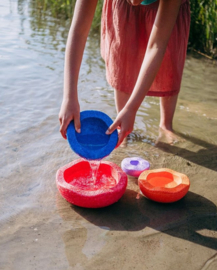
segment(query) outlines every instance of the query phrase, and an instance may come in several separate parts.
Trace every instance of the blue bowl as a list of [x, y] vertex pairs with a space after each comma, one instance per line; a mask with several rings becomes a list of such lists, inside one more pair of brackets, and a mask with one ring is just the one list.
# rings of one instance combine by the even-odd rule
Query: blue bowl
[[76, 153], [81, 157], [86, 159], [91, 160], [101, 159], [109, 155], [114, 149], [117, 144], [118, 140], [118, 134], [116, 129], [111, 135], [104, 134], [108, 128], [113, 122], [111, 118], [103, 112], [92, 110], [88, 110], [80, 112], [81, 129], [81, 133], [77, 133], [74, 126], [74, 121], [71, 121], [67, 129], [67, 139], [72, 150]]

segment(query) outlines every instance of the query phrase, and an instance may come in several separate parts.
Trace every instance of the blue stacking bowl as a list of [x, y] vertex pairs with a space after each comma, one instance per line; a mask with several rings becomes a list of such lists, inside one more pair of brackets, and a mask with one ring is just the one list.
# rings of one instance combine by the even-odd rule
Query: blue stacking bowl
[[80, 112], [81, 129], [81, 133], [77, 133], [74, 126], [74, 121], [71, 121], [67, 129], [67, 139], [72, 150], [76, 153], [81, 157], [86, 159], [91, 160], [101, 159], [109, 155], [114, 149], [117, 144], [118, 140], [118, 134], [116, 129], [111, 135], [104, 134], [108, 128], [113, 122], [111, 118], [103, 112], [92, 110], [89, 110]]

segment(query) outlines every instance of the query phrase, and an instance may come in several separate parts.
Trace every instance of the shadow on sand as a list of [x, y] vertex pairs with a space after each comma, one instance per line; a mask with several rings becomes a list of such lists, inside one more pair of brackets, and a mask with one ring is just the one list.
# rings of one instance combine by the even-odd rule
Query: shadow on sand
[[[97, 209], [88, 209], [75, 206], [68, 203], [58, 195], [57, 198], [57, 208], [60, 215], [63, 219], [72, 223], [72, 230], [66, 231], [63, 235], [67, 257], [71, 266], [75, 266], [76, 263], [87, 260], [83, 252], [76, 252], [83, 249], [85, 245], [87, 236], [85, 230], [79, 229], [73, 229], [77, 221], [85, 220], [89, 223], [101, 228], [102, 230], [131, 232], [135, 231], [144, 231], [144, 237], [154, 232], [150, 230], [144, 230], [146, 228], [150, 228], [155, 230], [177, 238], [186, 240], [193, 243], [212, 249], [217, 250], [217, 238], [213, 237], [213, 232], [217, 232], [217, 208], [214, 203], [202, 196], [189, 191], [185, 197], [179, 201], [171, 204], [164, 204], [153, 202], [138, 194], [139, 189], [136, 182], [131, 182], [132, 189], [127, 189], [122, 198], [116, 203], [108, 207]], [[190, 138], [181, 134], [177, 134], [187, 140], [204, 148], [196, 153], [186, 149], [164, 143], [158, 143], [157, 147], [163, 151], [179, 156], [191, 162], [212, 170], [217, 171], [217, 146], [193, 137]], [[79, 237], [79, 248], [75, 242], [76, 237]], [[96, 239], [96, 235], [92, 235], [92, 239]], [[216, 261], [216, 253], [212, 259]], [[71, 254], [79, 254], [79, 257], [75, 256]]]
[[[132, 190], [127, 189], [122, 198], [116, 203], [105, 208], [95, 209], [88, 209], [78, 207], [68, 204], [67, 211], [65, 211], [64, 217], [61, 213], [63, 209], [61, 209], [66, 202], [59, 203], [58, 212], [64, 219], [71, 220], [75, 219], [74, 211], [88, 221], [97, 226], [107, 230], [124, 231], [137, 231], [142, 230], [147, 227], [149, 227], [172, 236], [187, 240], [200, 245], [217, 250], [217, 240], [216, 238], [204, 236], [198, 232], [203, 229], [217, 231], [217, 210], [215, 204], [203, 197], [192, 192], [190, 192], [181, 200], [172, 204], [162, 204], [151, 201], [140, 195], [138, 200], [138, 193]], [[61, 197], [57, 200], [63, 200]]]
[[176, 132], [176, 134], [186, 140], [191, 142], [195, 145], [198, 145], [204, 148], [196, 152], [193, 152], [187, 149], [179, 147], [175, 145], [171, 145], [167, 143], [159, 141], [156, 146], [158, 148], [165, 152], [170, 153], [176, 155], [196, 164], [212, 170], [217, 171], [217, 145], [209, 143], [198, 138], [193, 137], [191, 136], [187, 136], [183, 134], [179, 133]]

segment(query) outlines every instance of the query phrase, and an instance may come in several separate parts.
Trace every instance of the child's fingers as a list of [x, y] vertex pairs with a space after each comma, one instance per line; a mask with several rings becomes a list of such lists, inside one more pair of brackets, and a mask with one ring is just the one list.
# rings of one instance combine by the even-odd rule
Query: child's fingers
[[119, 137], [118, 142], [116, 148], [119, 147], [119, 146], [123, 141], [126, 136], [127, 136], [127, 132], [120, 131], [119, 133]]
[[61, 125], [60, 126], [60, 132], [63, 138], [66, 139], [67, 139], [66, 135], [66, 131], [69, 124], [71, 120], [70, 118], [66, 119], [62, 118], [60, 120]]
[[80, 115], [81, 114], [78, 114], [78, 115], [74, 117], [74, 123], [75, 129], [77, 132], [78, 133], [82, 132], [81, 131]]
[[117, 129], [120, 123], [119, 121], [114, 121], [112, 125], [107, 129], [106, 134], [108, 135], [112, 133], [115, 129]]

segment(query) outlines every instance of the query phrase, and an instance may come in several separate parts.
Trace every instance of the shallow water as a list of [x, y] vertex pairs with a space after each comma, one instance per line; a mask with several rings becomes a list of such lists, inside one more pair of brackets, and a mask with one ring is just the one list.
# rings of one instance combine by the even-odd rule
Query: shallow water
[[[107, 159], [119, 165], [124, 157], [140, 156], [149, 161], [152, 169], [156, 168], [167, 167], [188, 175], [191, 182], [190, 191], [184, 200], [172, 205], [155, 204], [138, 195], [137, 179], [129, 178], [128, 188], [122, 199], [111, 207], [95, 210], [78, 208], [70, 205], [59, 195], [55, 183], [55, 174], [58, 168], [78, 158], [59, 134], [58, 114], [62, 97], [64, 53], [67, 34], [70, 22], [53, 18], [47, 14], [43, 16], [34, 8], [33, 1], [22, 0], [18, 1], [0, 0], [0, 31], [1, 35], [0, 48], [0, 104], [1, 108], [0, 121], [0, 228], [0, 263], [1, 269], [112, 269], [163, 269], [193, 269], [215, 269], [216, 260], [214, 260], [217, 247], [216, 189], [217, 169], [217, 67], [215, 63], [196, 55], [188, 55], [184, 72], [182, 87], [175, 116], [174, 127], [177, 133], [183, 140], [172, 145], [165, 143], [163, 134], [160, 134], [161, 140], [156, 147], [155, 143], [159, 135], [158, 127], [159, 121], [159, 98], [147, 97], [138, 112], [133, 133], [129, 137], [125, 146], [113, 151]], [[104, 64], [100, 57], [99, 40], [98, 35], [91, 35], [88, 40], [83, 59], [78, 86], [81, 110], [96, 109], [104, 112], [114, 119], [116, 115], [112, 88], [106, 82]]]

